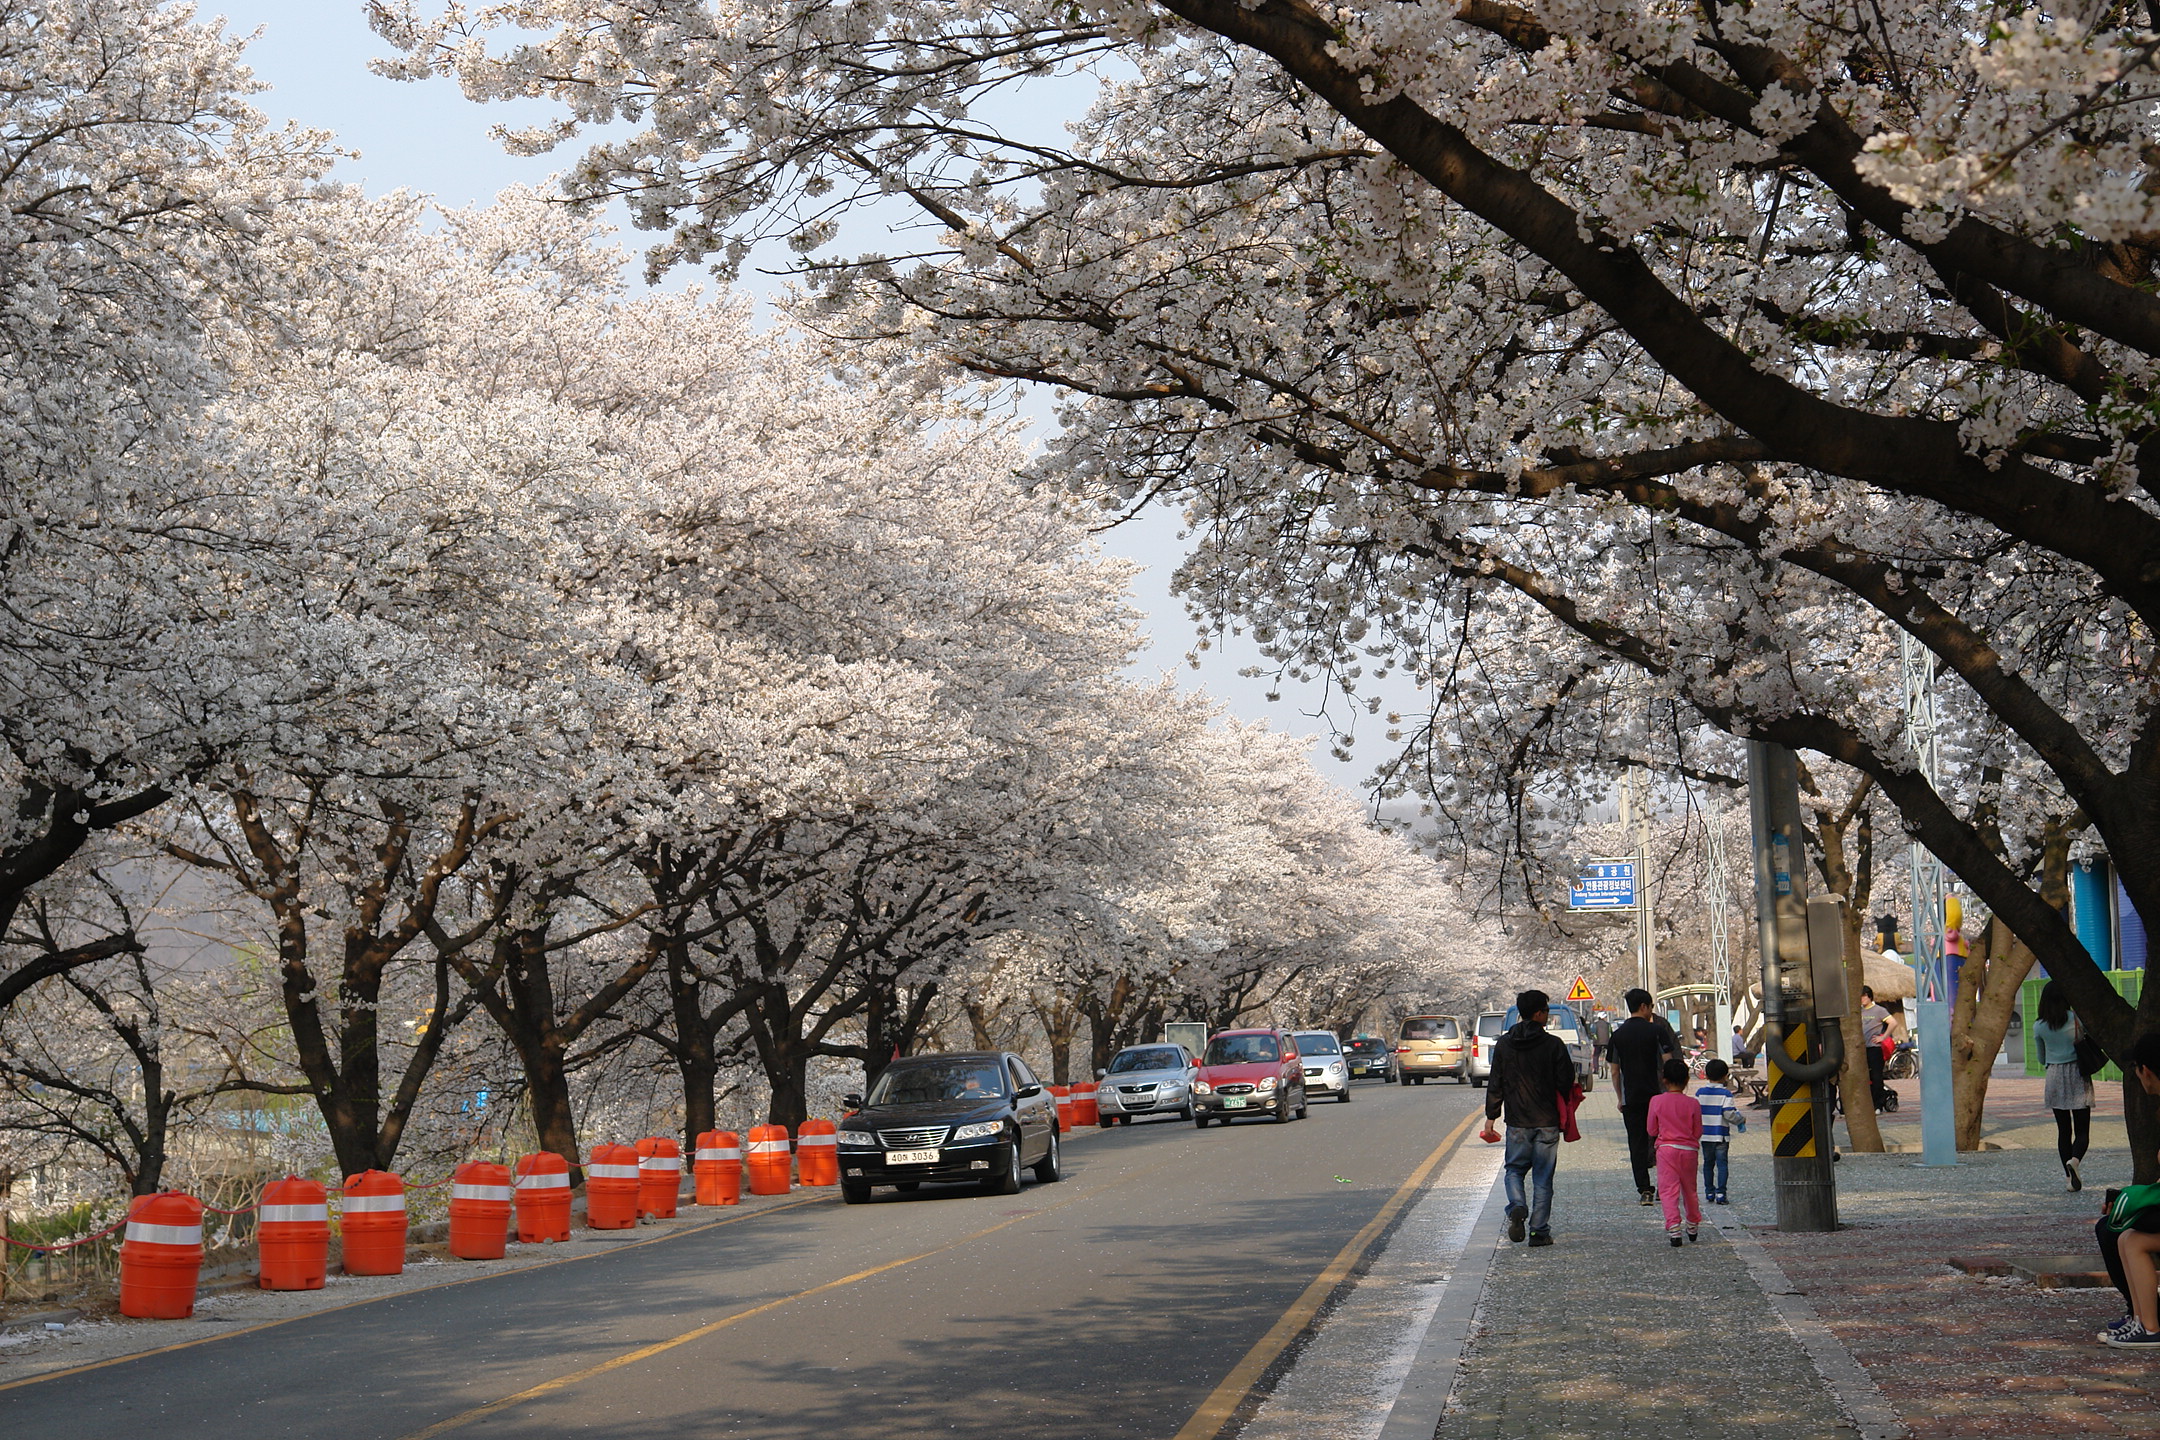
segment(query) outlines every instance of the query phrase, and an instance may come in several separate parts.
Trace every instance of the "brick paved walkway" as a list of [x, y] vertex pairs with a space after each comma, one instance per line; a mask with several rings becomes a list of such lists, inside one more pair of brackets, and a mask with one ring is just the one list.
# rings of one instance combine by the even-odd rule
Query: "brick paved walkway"
[[1956, 1222], [1860, 1222], [1833, 1235], [1782, 1235], [1767, 1229], [1759, 1237], [1794, 1285], [1809, 1296], [1819, 1316], [1865, 1367], [1915, 1437], [1975, 1435], [2160, 1435], [2160, 1356], [2109, 1349], [2096, 1343], [2095, 1332], [2123, 1312], [2113, 1290], [2050, 1290], [2011, 1280], [1980, 1279], [1948, 1267], [1947, 1258], [2090, 1252], [2090, 1219], [2004, 1214], [1979, 1227]]
[[1638, 1206], [1627, 1167], [1624, 1136], [1607, 1099], [1601, 1115], [1586, 1116], [1584, 1140], [1561, 1147], [1553, 1223], [1556, 1245], [1535, 1250], [1503, 1242], [1494, 1264], [1455, 1399], [1438, 1432], [1440, 1437], [1537, 1437], [1561, 1440], [1653, 1437], [1657, 1440], [1852, 1440], [1856, 1436], [1802, 1350], [1777, 1319], [1737, 1253], [1706, 1224], [1701, 1243], [1674, 1251], [1664, 1237], [1660, 1211]]
[[[2087, 1162], [2088, 1191], [2066, 1194], [2051, 1146], [1967, 1155], [1956, 1168], [1926, 1169], [1908, 1155], [1850, 1156], [1837, 1166], [1842, 1231], [1822, 1236], [1777, 1233], [1765, 1127], [1758, 1124], [1735, 1146], [1731, 1208], [1706, 1213], [1752, 1233], [1917, 1440], [1962, 1435], [2160, 1435], [2160, 1356], [2105, 1348], [2094, 1334], [2122, 1311], [2113, 1290], [2051, 1290], [1952, 1270], [1949, 1258], [2089, 1252], [2102, 1187], [2127, 1181], [2127, 1155], [2119, 1148], [2096, 1148]], [[1636, 1205], [1617, 1118], [1603, 1093], [1586, 1106], [1584, 1141], [1562, 1147], [1551, 1249], [1501, 1245], [1440, 1439], [1503, 1437], [1807, 1440], [1860, 1434], [1730, 1245], [1706, 1230], [1702, 1244], [1675, 1251], [1665, 1244], [1658, 1210]], [[2004, 1097], [2012, 1125], [2021, 1119], [2014, 1090]]]

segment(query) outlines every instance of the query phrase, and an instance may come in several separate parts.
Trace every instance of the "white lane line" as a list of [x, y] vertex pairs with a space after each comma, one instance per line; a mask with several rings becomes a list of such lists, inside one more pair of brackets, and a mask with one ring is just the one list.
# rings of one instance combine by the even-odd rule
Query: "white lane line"
[[1420, 1343], [1449, 1286], [1447, 1282], [1470, 1241], [1501, 1162], [1499, 1151], [1469, 1138], [1438, 1173], [1364, 1276], [1332, 1311], [1240, 1435], [1238, 1440], [1309, 1440], [1318, 1432], [1342, 1440], [1376, 1440], [1417, 1358]]

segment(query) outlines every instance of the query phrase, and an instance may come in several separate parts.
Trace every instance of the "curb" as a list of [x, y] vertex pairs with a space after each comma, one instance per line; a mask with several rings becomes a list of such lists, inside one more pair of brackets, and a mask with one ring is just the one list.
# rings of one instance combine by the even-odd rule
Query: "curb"
[[1434, 1440], [1466, 1355], [1473, 1321], [1482, 1300], [1500, 1240], [1505, 1213], [1503, 1175], [1496, 1174], [1486, 1201], [1429, 1321], [1412, 1364], [1380, 1430], [1378, 1440]]
[[1719, 1225], [1719, 1233], [1738, 1254], [1777, 1317], [1803, 1349], [1838, 1405], [1866, 1440], [1905, 1440], [1909, 1433], [1894, 1408], [1858, 1361], [1817, 1315], [1802, 1291], [1796, 1290], [1773, 1257], [1744, 1224]]

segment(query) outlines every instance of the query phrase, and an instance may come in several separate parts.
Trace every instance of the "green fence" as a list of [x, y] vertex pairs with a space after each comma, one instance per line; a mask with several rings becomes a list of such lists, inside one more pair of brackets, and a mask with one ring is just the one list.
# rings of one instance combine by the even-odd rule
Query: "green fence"
[[[2045, 982], [2045, 977], [2034, 977], [2022, 982], [2020, 1001], [2025, 1071], [2028, 1076], [2039, 1076], [2045, 1072], [2038, 1059], [2037, 1046], [2032, 1027], [2036, 1017], [2039, 993]], [[2119, 995], [2134, 1007], [2139, 1001], [2144, 970], [2108, 972], [2108, 977]], [[2119, 1081], [2124, 1078], [2118, 1067], [2111, 1063], [2092, 1078], [2096, 1081]]]

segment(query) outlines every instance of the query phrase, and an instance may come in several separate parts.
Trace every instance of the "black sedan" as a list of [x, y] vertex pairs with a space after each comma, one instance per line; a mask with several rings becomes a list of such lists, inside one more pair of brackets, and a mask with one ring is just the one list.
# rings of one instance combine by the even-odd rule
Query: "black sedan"
[[866, 1099], [849, 1095], [846, 1102], [856, 1110], [839, 1123], [837, 1138], [843, 1200], [851, 1205], [868, 1201], [876, 1184], [911, 1191], [924, 1182], [969, 1182], [988, 1194], [1017, 1194], [1024, 1168], [1045, 1184], [1062, 1178], [1055, 1100], [1019, 1057], [1007, 1052], [953, 1052], [896, 1059], [882, 1071]]

